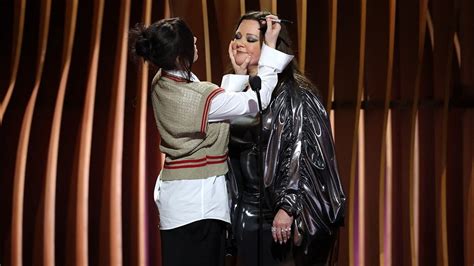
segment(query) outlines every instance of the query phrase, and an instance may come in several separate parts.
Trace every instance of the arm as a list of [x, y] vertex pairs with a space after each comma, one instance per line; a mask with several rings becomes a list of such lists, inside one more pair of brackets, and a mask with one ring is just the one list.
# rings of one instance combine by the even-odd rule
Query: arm
[[301, 130], [303, 126], [303, 108], [301, 104], [295, 104], [295, 106], [288, 104], [287, 106], [285, 98], [279, 99], [281, 111], [280, 116], [273, 119], [278, 120], [283, 119], [283, 128], [281, 133], [274, 136], [281, 145], [280, 150], [276, 155], [278, 163], [277, 167], [274, 172], [274, 182], [273, 189], [275, 194], [274, 201], [274, 208], [276, 212], [272, 225], [276, 229], [272, 229], [272, 235], [275, 242], [286, 243], [292, 233], [291, 229], [294, 219], [300, 215], [302, 209], [301, 196], [299, 188], [301, 176], [302, 159], [301, 155], [303, 135]]
[[[234, 92], [247, 85], [248, 79], [248, 75], [226, 75], [223, 79], [222, 85], [228, 84], [225, 92], [214, 97], [211, 103], [209, 114], [209, 122], [229, 119], [238, 116], [248, 114], [254, 114], [258, 112], [257, 97], [255, 92], [250, 90], [243, 92]], [[277, 83], [278, 79], [277, 73], [280, 73], [293, 58], [293, 56], [285, 54], [277, 50], [264, 45], [262, 48], [262, 53], [259, 62], [259, 75], [262, 80], [262, 87], [260, 92], [263, 107], [266, 108], [271, 100], [271, 95]]]
[[[279, 17], [272, 15], [266, 16], [266, 22], [268, 26], [265, 33], [265, 44], [262, 45], [262, 52], [259, 60], [258, 73], [262, 81], [262, 87], [260, 91], [262, 107], [266, 108], [270, 102], [272, 93], [278, 81], [277, 74], [282, 72], [294, 56], [285, 54], [275, 49], [279, 33], [281, 29], [281, 24], [271, 22]], [[231, 90], [226, 87], [226, 92], [218, 95], [212, 100], [209, 112], [209, 120], [210, 122], [228, 119], [238, 116], [248, 114], [256, 114], [258, 110], [257, 96], [255, 92], [249, 90], [245, 92], [230, 92], [230, 90], [235, 91], [240, 91], [247, 86], [247, 82], [236, 82], [237, 89]], [[229, 48], [229, 56], [237, 74], [246, 73], [248, 64], [251, 58], [247, 58], [245, 62], [239, 67], [235, 62], [230, 43]], [[234, 82], [229, 81], [230, 76], [224, 76], [223, 83], [231, 87]], [[243, 81], [249, 81], [246, 75]]]
[[[227, 91], [232, 91], [237, 92], [242, 91], [249, 85], [248, 82], [249, 76], [247, 75], [248, 71], [248, 66], [251, 60], [250, 54], [241, 65], [238, 64], [235, 59], [237, 51], [234, 40], [229, 43], [228, 52], [229, 57], [235, 74], [229, 74], [224, 76], [221, 86], [223, 88]], [[265, 41], [262, 45], [262, 50], [266, 49], [269, 47], [275, 49], [281, 26], [277, 23], [275, 24], [271, 21], [279, 17], [270, 14], [266, 19], [265, 23], [270, 23], [271, 27], [267, 28], [265, 35]], [[286, 66], [294, 57], [288, 58], [281, 53], [279, 58], [272, 57], [268, 60], [265, 60], [265, 56], [259, 58], [259, 65], [275, 66], [276, 73], [281, 73]], [[262, 74], [266, 74], [264, 70]], [[284, 61], [289, 60], [288, 63]], [[283, 60], [280, 63], [279, 60]]]
[[334, 228], [343, 224], [345, 203], [346, 199], [340, 180], [337, 167], [334, 145], [332, 138], [331, 129], [326, 111], [315, 95], [305, 90], [296, 93], [293, 91], [290, 108], [294, 111], [291, 119], [286, 120], [284, 124], [290, 124], [292, 138], [285, 147], [289, 147], [288, 151], [283, 151], [283, 158], [275, 178], [275, 208], [280, 215], [275, 216], [273, 224], [284, 223], [286, 218], [285, 214], [296, 219], [299, 231], [303, 236], [307, 246], [318, 235], [331, 234]]

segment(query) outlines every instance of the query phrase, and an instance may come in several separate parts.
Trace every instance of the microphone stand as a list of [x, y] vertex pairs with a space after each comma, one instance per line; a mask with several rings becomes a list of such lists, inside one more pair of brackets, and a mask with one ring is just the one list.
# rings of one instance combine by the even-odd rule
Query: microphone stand
[[263, 113], [260, 94], [261, 80], [259, 76], [249, 76], [249, 83], [252, 89], [256, 92], [258, 105], [259, 109], [259, 129], [257, 137], [257, 174], [259, 178], [259, 211], [258, 248], [257, 252], [258, 256], [258, 265], [262, 266], [264, 265], [263, 260], [263, 218], [263, 212], [264, 184], [262, 166], [263, 165], [262, 146], [262, 125]]

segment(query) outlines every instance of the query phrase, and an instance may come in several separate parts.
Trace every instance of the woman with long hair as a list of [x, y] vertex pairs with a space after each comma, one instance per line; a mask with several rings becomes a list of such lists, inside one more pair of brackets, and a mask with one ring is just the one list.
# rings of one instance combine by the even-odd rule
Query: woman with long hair
[[[232, 227], [237, 246], [237, 259], [243, 265], [333, 265], [337, 257], [338, 228], [343, 224], [344, 216], [345, 196], [338, 173], [334, 147], [328, 115], [318, 96], [317, 88], [298, 69], [296, 60], [294, 59], [278, 76], [278, 84], [273, 92], [271, 104], [261, 115], [243, 119], [235, 119], [231, 124], [231, 138], [230, 145], [231, 173], [237, 182], [237, 190], [233, 189]], [[255, 11], [244, 14], [237, 23], [232, 50], [233, 59], [238, 65], [243, 62], [248, 54], [258, 55], [262, 45], [263, 34], [267, 28], [265, 20], [269, 12]], [[282, 28], [276, 42], [276, 49], [288, 54], [292, 54], [291, 44], [285, 24]], [[257, 65], [250, 63], [247, 67], [247, 72], [241, 69], [234, 69], [235, 73], [255, 75], [257, 71]], [[264, 187], [263, 195], [260, 187]]]

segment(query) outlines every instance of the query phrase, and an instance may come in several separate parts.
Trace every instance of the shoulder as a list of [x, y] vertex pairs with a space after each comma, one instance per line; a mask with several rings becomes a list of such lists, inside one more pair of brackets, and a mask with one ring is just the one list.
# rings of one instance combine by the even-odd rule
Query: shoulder
[[296, 89], [296, 93], [300, 102], [303, 106], [305, 111], [311, 111], [319, 113], [319, 114], [327, 117], [327, 113], [326, 110], [319, 97], [316, 93], [309, 89], [299, 87], [299, 88]]
[[199, 95], [204, 98], [211, 98], [218, 94], [225, 91], [221, 88], [215, 84], [214, 84], [210, 82], [190, 82], [185, 85], [186, 91], [183, 93], [190, 94]]
[[302, 85], [294, 84], [287, 84], [283, 86], [272, 102], [272, 108], [284, 108], [289, 109], [293, 111], [300, 110], [304, 112], [309, 111], [318, 112], [320, 115], [327, 116], [326, 110], [319, 97], [311, 88], [307, 88]]
[[210, 82], [205, 82], [199, 81], [201, 82], [191, 82], [187, 84], [187, 86], [196, 91], [201, 92], [211, 91], [219, 88], [217, 85]]

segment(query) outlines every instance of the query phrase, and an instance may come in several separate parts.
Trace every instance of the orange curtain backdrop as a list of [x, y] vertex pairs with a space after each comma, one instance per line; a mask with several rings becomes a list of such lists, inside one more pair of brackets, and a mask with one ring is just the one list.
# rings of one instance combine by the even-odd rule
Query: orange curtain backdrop
[[[469, 0], [448, 1], [406, 0], [308, 1], [192, 0], [121, 0], [117, 2], [98, 0], [49, 1], [6, 0], [0, 10], [1, 33], [4, 37], [0, 43], [0, 201], [0, 264], [88, 265], [93, 264], [161, 265], [159, 217], [152, 195], [155, 180], [161, 168], [162, 155], [159, 151], [159, 137], [148, 95], [150, 83], [156, 70], [129, 58], [127, 32], [137, 23], [149, 24], [165, 17], [181, 16], [188, 22], [198, 40], [199, 59], [192, 68], [199, 78], [219, 84], [228, 66], [227, 49], [239, 16], [249, 10], [266, 9], [294, 22], [289, 28], [300, 69], [319, 87], [322, 102], [334, 116], [333, 125], [339, 169], [347, 197], [346, 224], [341, 231], [339, 249], [339, 265], [472, 265], [474, 261], [474, 50], [474, 3]], [[229, 259], [226, 264], [233, 265], [236, 259]]]

